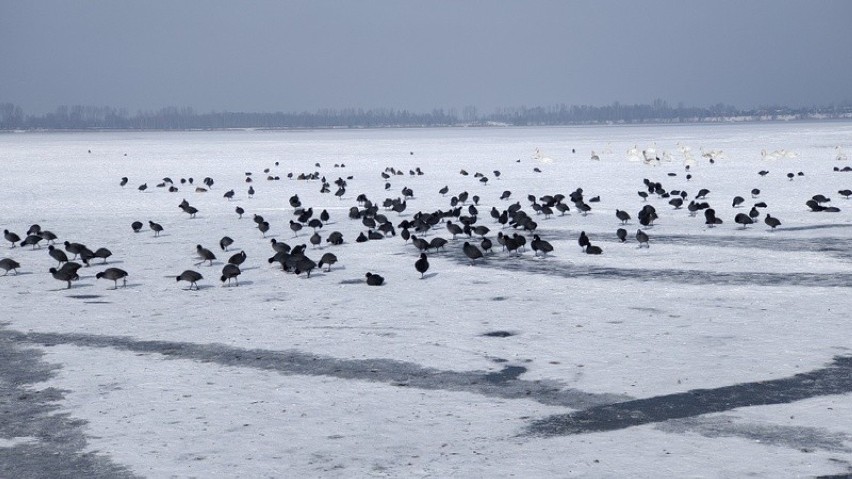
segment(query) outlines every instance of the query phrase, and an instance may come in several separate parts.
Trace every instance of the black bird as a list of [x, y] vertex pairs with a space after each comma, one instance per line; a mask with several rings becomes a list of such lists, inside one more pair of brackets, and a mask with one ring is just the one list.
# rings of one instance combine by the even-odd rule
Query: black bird
[[385, 280], [382, 276], [368, 272], [365, 276], [366, 278], [366, 283], [371, 286], [381, 286]]
[[732, 201], [732, 207], [737, 208], [735, 207], [739, 207], [744, 201], [744, 198], [740, 196], [735, 196]]
[[42, 237], [37, 235], [28, 235], [22, 242], [21, 240], [20, 246], [21, 246], [31, 245], [33, 250], [36, 246], [41, 240], [42, 242]]
[[507, 235], [503, 235], [502, 233], [498, 233], [497, 241], [498, 241], [508, 253], [517, 251], [520, 245], [514, 238]]
[[[138, 187], [138, 189], [140, 192], [144, 192], [147, 188], [147, 183], [144, 183]], [[69, 287], [70, 289], [70, 286]]]
[[4, 276], [7, 275], [10, 270], [14, 270], [16, 275], [18, 274], [17, 268], [20, 268], [20, 264], [16, 261], [9, 258], [0, 259], [0, 269], [3, 269], [5, 271]]
[[426, 251], [430, 248], [430, 242], [429, 242], [422, 238], [412, 235], [411, 239], [414, 246], [421, 252]]
[[224, 193], [223, 197], [228, 199], [229, 201], [234, 197], [235, 193], [233, 189], [230, 190]]
[[599, 248], [601, 247], [595, 245], [589, 244], [586, 248], [585, 250], [586, 254], [594, 255], [598, 255], [602, 254], [602, 248]]
[[339, 245], [343, 243], [343, 238], [342, 234], [338, 231], [334, 231], [328, 236], [326, 240], [327, 242], [332, 244], [333, 245]]
[[122, 177], [120, 182], [120, 186], [123, 187], [127, 184], [129, 180], [128, 177]]
[[447, 221], [446, 223], [446, 227], [449, 232], [453, 235], [453, 240], [458, 235], [462, 234], [463, 233], [463, 229], [456, 224], [455, 224], [451, 221]]
[[286, 252], [276, 252], [276, 254], [268, 259], [268, 262], [271, 264], [275, 262], [279, 262], [282, 267], [282, 271], [287, 269], [286, 265], [289, 260], [291, 255]]
[[223, 251], [227, 251], [228, 247], [234, 243], [234, 240], [228, 236], [223, 236], [219, 243], [220, 247]]
[[330, 272], [331, 266], [337, 262], [337, 256], [332, 253], [326, 253], [319, 259], [318, 265], [321, 269], [324, 264], [328, 266], [327, 272]]
[[302, 228], [302, 224], [297, 222], [292, 221], [291, 219], [289, 225], [290, 229], [294, 232], [294, 237], [298, 237], [298, 233]]
[[721, 218], [717, 218], [715, 210], [711, 208], [706, 209], [704, 214], [705, 216], [705, 224], [710, 227], [714, 227], [716, 225], [722, 224], [723, 222]]
[[743, 225], [743, 229], [746, 229], [748, 225], [753, 223], [753, 222], [752, 218], [748, 215], [744, 213], [738, 213], [735, 217], [735, 222], [739, 224]]
[[64, 241], [65, 250], [68, 252], [74, 254], [74, 259], [76, 259], [83, 250], [86, 249], [85, 245], [78, 243], [72, 243], [68, 241]]
[[265, 238], [265, 233], [269, 231], [270, 227], [269, 223], [265, 221], [260, 222], [262, 223], [258, 223], [257, 227], [260, 232], [261, 232], [263, 237]]
[[105, 264], [108, 257], [109, 258], [112, 254], [112, 252], [108, 249], [104, 247], [100, 248], [99, 248], [93, 253], [93, 257], [103, 259], [102, 265], [103, 264]]
[[201, 260], [198, 264], [201, 264], [206, 261], [209, 261], [210, 266], [212, 266], [212, 262], [216, 257], [213, 252], [205, 248], [198, 244], [196, 248], [198, 256]]
[[224, 266], [222, 271], [222, 275], [220, 279], [223, 283], [227, 280], [229, 286], [232, 278], [233, 278], [237, 287], [239, 285], [237, 277], [241, 274], [240, 268], [236, 265], [229, 263]]
[[38, 236], [42, 237], [42, 239], [49, 243], [53, 244], [57, 238], [55, 234], [50, 231], [46, 230], [43, 230], [38, 233]]
[[751, 190], [752, 199], [753, 198], [755, 198], [759, 196], [761, 192], [760, 189], [756, 188], [755, 188]]
[[756, 207], [754, 206], [750, 209], [749, 216], [753, 219], [751, 220], [756, 220], [759, 216], [760, 214]]
[[439, 237], [434, 237], [429, 243], [429, 248], [433, 248], [436, 252], [447, 244], [447, 240], [443, 238]]
[[539, 235], [533, 235], [533, 240], [531, 243], [531, 247], [537, 256], [539, 251], [541, 251], [543, 256], [553, 251], [552, 245], [548, 242], [540, 239]]
[[152, 221], [149, 221], [149, 226], [151, 230], [155, 232], [155, 237], [158, 237], [161, 232], [163, 231], [163, 227], [159, 224]]
[[618, 228], [616, 232], [617, 238], [618, 236], [619, 241], [623, 243], [626, 242], [627, 233], [626, 229], [622, 228]]
[[317, 234], [316, 232], [310, 237], [309, 242], [315, 247], [321, 244], [321, 237], [318, 232]]
[[649, 237], [645, 232], [640, 229], [638, 229], [635, 236], [640, 248], [645, 247], [645, 248], [649, 248]]
[[483, 253], [476, 246], [472, 245], [468, 242], [465, 242], [463, 246], [463, 251], [466, 256], [471, 260], [471, 264], [473, 265], [476, 259], [479, 259], [483, 257]]
[[131, 227], [134, 232], [134, 233], [138, 233], [141, 229], [143, 227], [143, 223], [139, 221], [134, 221], [131, 225]]
[[190, 205], [185, 205], [187, 206], [182, 206], [181, 209], [188, 214], [189, 214], [190, 218], [195, 218], [196, 214], [199, 210], [196, 208]]
[[300, 255], [295, 263], [294, 272], [297, 276], [302, 273], [307, 273], [307, 276], [309, 279], [311, 271], [318, 265], [314, 261], [303, 255]]
[[492, 241], [488, 238], [483, 238], [480, 244], [481, 247], [484, 253], [485, 252], [486, 253], [490, 251], [493, 245]]
[[87, 267], [90, 266], [89, 261], [96, 257], [95, 256], [94, 252], [87, 247], [83, 246], [79, 253], [80, 258]]
[[17, 242], [21, 241], [21, 239], [18, 235], [13, 232], [11, 232], [7, 229], [5, 230], [4, 231], [4, 237], [7, 241], [11, 242], [11, 248], [15, 248], [17, 246]]
[[590, 245], [590, 241], [588, 237], [584, 231], [581, 231], [581, 233], [578, 239], [578, 243], [582, 250], [585, 251], [588, 246]]
[[[74, 268], [67, 269], [65, 268], [58, 270], [55, 268], [50, 268], [49, 271], [55, 280], [63, 281], [67, 282], [67, 289], [71, 289], [71, 281], [78, 280], [79, 276]], [[79, 267], [80, 265], [76, 263], [73, 263]], [[71, 263], [66, 263], [66, 265], [71, 264]]]
[[839, 190], [838, 193], [839, 194], [843, 196], [847, 199], [849, 199], [850, 196], [852, 196], [852, 190], [848, 189], [843, 189], [845, 190]]
[[242, 207], [238, 206], [235, 208], [235, 212], [238, 214], [238, 218], [241, 219], [243, 214], [245, 213], [245, 211]]
[[616, 209], [616, 217], [623, 223], [621, 224], [626, 224], [631, 218], [631, 216], [625, 211]]
[[186, 281], [190, 283], [189, 289], [190, 291], [194, 285], [197, 291], [198, 289], [197, 281], [198, 281], [204, 278], [200, 273], [192, 270], [186, 270], [176, 277], [176, 281]]
[[781, 225], [781, 221], [776, 218], [771, 216], [772, 215], [767, 214], [764, 220], [765, 224], [771, 227], [773, 231], [776, 227]]
[[230, 257], [228, 261], [229, 264], [233, 264], [238, 266], [242, 264], [243, 264], [246, 259], [247, 255], [244, 251], [235, 254]]
[[109, 280], [113, 280], [115, 285], [113, 289], [117, 289], [117, 281], [122, 278], [123, 282], [123, 286], [126, 287], [126, 278], [129, 274], [127, 272], [118, 268], [112, 267], [96, 274], [96, 279], [105, 278]]
[[483, 238], [490, 232], [489, 228], [483, 225], [478, 225], [472, 228], [473, 232], [474, 233], [478, 235], [482, 238]]
[[70, 261], [62, 265], [59, 269], [60, 272], [75, 273], [83, 266], [79, 263], [74, 262]]
[[415, 263], [415, 269], [421, 273], [421, 280], [425, 273], [429, 268], [429, 264], [426, 253], [421, 253], [420, 257]]

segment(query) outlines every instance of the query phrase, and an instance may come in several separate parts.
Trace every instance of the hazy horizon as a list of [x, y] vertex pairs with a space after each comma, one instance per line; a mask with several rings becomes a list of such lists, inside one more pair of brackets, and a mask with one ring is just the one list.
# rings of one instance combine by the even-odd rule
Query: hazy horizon
[[485, 114], [499, 107], [570, 105], [649, 104], [658, 98], [672, 105], [707, 106], [721, 103], [743, 109], [769, 105], [806, 106], [851, 102], [852, 64], [833, 55], [852, 44], [845, 32], [852, 13], [852, 2], [839, 1], [647, 2], [602, 1], [499, 3], [466, 0], [455, 2], [334, 1], [237, 3], [218, 1], [120, 3], [101, 1], [64, 1], [16, 2], [0, 0], [0, 101], [20, 105], [27, 114], [43, 114], [63, 105], [107, 106], [135, 111], [188, 106], [197, 111], [288, 112], [354, 108], [394, 108], [417, 112], [473, 106]]

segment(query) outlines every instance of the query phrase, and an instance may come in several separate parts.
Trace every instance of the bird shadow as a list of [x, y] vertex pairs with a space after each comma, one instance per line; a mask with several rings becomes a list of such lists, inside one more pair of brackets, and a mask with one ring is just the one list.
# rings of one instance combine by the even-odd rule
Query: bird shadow
[[54, 292], [66, 292], [74, 289], [85, 288], [89, 288], [93, 286], [94, 285], [88, 284], [81, 284], [79, 285], [72, 285], [71, 289], [67, 288], [62, 288], [49, 290], [49, 291]]
[[197, 285], [197, 286], [190, 289], [188, 288], [182, 288], [183, 291], [197, 291], [209, 289], [213, 289], [215, 287], [212, 285], [207, 284], [203, 285]]
[[20, 272], [2, 275], [0, 275], [0, 277], [14, 277], [22, 275], [29, 275], [33, 274], [32, 272], [24, 271], [25, 272]]
[[438, 275], [437, 271], [432, 273], [425, 274], [420, 278], [423, 280], [429, 279], [433, 277]]
[[227, 288], [231, 288], [243, 286], [249, 286], [255, 283], [253, 282], [255, 281], [246, 280], [244, 281], [240, 281], [238, 285], [232, 282], [229, 286], [226, 281], [222, 286], [222, 287]]

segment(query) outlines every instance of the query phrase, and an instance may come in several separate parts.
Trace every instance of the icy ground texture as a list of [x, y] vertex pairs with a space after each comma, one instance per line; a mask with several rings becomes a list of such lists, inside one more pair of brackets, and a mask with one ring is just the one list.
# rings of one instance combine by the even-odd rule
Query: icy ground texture
[[[113, 250], [106, 266], [95, 259], [70, 289], [50, 276], [47, 248], [0, 246], [0, 255], [21, 262], [19, 273], [0, 278], [0, 402], [0, 477], [742, 477], [804, 477], [852, 473], [852, 376], [849, 314], [852, 279], [852, 204], [836, 192], [852, 187], [852, 172], [835, 172], [851, 163], [836, 160], [837, 146], [849, 151], [852, 127], [849, 123], [523, 129], [371, 130], [367, 131], [0, 134], [0, 224], [21, 236], [36, 222], [65, 240]], [[375, 203], [402, 196], [403, 186], [415, 191], [402, 214], [380, 209], [395, 225], [421, 211], [449, 210], [451, 197], [465, 191], [480, 197], [478, 223], [488, 226], [495, 251], [471, 267], [457, 238], [439, 252], [429, 251], [430, 268], [423, 280], [413, 266], [419, 251], [399, 237], [356, 244], [355, 237], [368, 229], [346, 215], [362, 192]], [[495, 234], [518, 232], [495, 223], [488, 212], [517, 202], [538, 222], [537, 232], [555, 248], [545, 259], [501, 252]], [[269, 264], [272, 237], [292, 245], [308, 243], [307, 255], [316, 261], [326, 251], [340, 258], [331, 271], [295, 276]], [[712, 228], [654, 194], [642, 200], [643, 178], [694, 197], [701, 187], [724, 224]], [[318, 215], [325, 208], [332, 218], [321, 230], [323, 248], [311, 248], [307, 226], [294, 239], [289, 198], [295, 194]], [[584, 217], [571, 202], [569, 215], [536, 216], [527, 195], [569, 194], [579, 187], [592, 210]], [[248, 253], [238, 288], [218, 282], [225, 260], [240, 249]], [[649, 229], [650, 248], [636, 247], [637, 212], [649, 203], [660, 217]], [[343, 198], [320, 192], [321, 182], [286, 178], [316, 172], [330, 181], [351, 176]], [[110, 265], [130, 272], [125, 289], [94, 277]], [[756, 223], [743, 230], [733, 219], [759, 201], [767, 203]], [[841, 212], [812, 212], [804, 203], [815, 194], [825, 194]], [[189, 268], [203, 273], [199, 291], [188, 291], [174, 277]], [[627, 244], [617, 242], [615, 209], [630, 212]], [[197, 243], [211, 249], [219, 257], [210, 265], [195, 266]], [[576, 242], [583, 230], [604, 253], [586, 256]], [[368, 287], [363, 280], [368, 270], [386, 277], [384, 287]], [[264, 239], [255, 227], [252, 216], [260, 213], [272, 226]], [[663, 161], [655, 166], [635, 157], [634, 151], [650, 150]], [[345, 244], [333, 247], [323, 241], [334, 229], [343, 233]], [[177, 206], [183, 198], [200, 210], [193, 220]], [[177, 194], [155, 186], [166, 176], [176, 181]], [[766, 212], [783, 222], [775, 232], [762, 223]], [[442, 222], [424, 236], [452, 238]], [[205, 176], [216, 181], [206, 194], [193, 191]], [[165, 226], [159, 239], [147, 228], [149, 219]], [[217, 247], [224, 234], [236, 241], [227, 253]], [[245, 173], [251, 171], [256, 195], [248, 199]], [[405, 173], [386, 180], [379, 175], [390, 166]], [[129, 228], [136, 219], [146, 225], [139, 234]], [[746, 199], [741, 208], [730, 206], [734, 195]], [[718, 153], [713, 164], [701, 154]]]

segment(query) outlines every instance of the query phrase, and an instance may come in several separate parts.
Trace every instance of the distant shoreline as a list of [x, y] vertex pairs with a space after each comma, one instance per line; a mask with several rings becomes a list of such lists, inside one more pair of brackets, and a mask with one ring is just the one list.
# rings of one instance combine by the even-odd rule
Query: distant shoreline
[[246, 132], [254, 131], [269, 132], [341, 131], [364, 130], [406, 130], [458, 129], [545, 128], [572, 128], [617, 127], [666, 126], [705, 126], [770, 124], [813, 123], [839, 123], [852, 122], [852, 115], [845, 115], [841, 117], [777, 118], [743, 118], [697, 119], [681, 121], [641, 121], [597, 122], [562, 124], [521, 125], [486, 123], [479, 123], [444, 125], [397, 125], [375, 126], [339, 126], [317, 127], [239, 127], [217, 128], [42, 128], [20, 129], [0, 129], [0, 134], [49, 133], [87, 133], [132, 132]]

